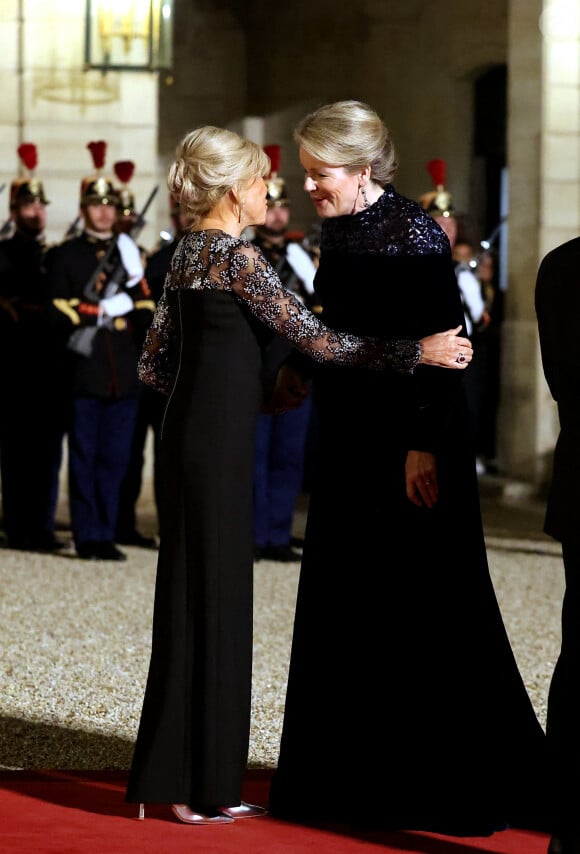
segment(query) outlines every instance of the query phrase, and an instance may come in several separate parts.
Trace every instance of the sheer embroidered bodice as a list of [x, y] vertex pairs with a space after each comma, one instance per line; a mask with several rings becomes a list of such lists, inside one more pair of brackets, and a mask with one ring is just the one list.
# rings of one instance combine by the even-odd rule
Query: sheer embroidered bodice
[[321, 252], [337, 250], [342, 253], [358, 255], [369, 254], [396, 257], [428, 255], [449, 253], [449, 239], [434, 220], [415, 202], [397, 193], [392, 185], [386, 185], [384, 192], [374, 204], [356, 214], [331, 218], [323, 221], [321, 236]]
[[179, 337], [178, 320], [171, 308], [171, 294], [183, 290], [216, 290], [228, 292], [274, 332], [287, 338], [299, 350], [317, 362], [332, 362], [345, 365], [362, 365], [378, 370], [390, 368], [402, 373], [412, 373], [420, 358], [420, 345], [415, 341], [407, 339], [384, 341], [374, 338], [363, 338], [329, 329], [289, 291], [284, 289], [277, 275], [257, 247], [245, 240], [236, 238], [217, 229], [188, 233], [177, 246], [153, 322], [147, 335], [139, 366], [139, 375], [142, 381], [167, 394], [171, 391], [177, 373]]

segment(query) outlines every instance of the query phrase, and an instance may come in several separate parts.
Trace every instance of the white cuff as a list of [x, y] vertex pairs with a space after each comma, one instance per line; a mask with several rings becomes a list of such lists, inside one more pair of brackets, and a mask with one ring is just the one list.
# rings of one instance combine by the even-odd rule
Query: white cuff
[[133, 301], [127, 293], [120, 293], [100, 301], [100, 305], [109, 317], [116, 317], [124, 315], [133, 310]]
[[306, 292], [310, 294], [314, 293], [314, 287], [313, 283], [316, 272], [316, 268], [312, 260], [308, 254], [298, 243], [290, 242], [287, 246], [286, 255], [288, 262], [297, 276], [300, 278], [304, 285]]

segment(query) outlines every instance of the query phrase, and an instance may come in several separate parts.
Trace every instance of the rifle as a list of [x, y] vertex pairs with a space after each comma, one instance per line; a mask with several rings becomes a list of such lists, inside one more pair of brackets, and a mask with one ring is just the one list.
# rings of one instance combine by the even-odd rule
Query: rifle
[[151, 192], [145, 204], [139, 213], [135, 224], [131, 230], [130, 235], [135, 241], [146, 224], [145, 215], [157, 192], [160, 186], [156, 185]]
[[500, 233], [503, 226], [507, 220], [507, 216], [502, 216], [498, 223], [489, 236], [481, 241], [480, 242], [480, 249], [484, 252], [492, 248], [498, 237]]
[[[107, 285], [103, 297], [109, 297], [116, 293], [121, 283], [124, 272], [123, 264], [119, 259], [115, 264], [111, 264], [111, 259], [117, 247], [118, 239], [118, 234], [111, 241], [104, 256], [98, 264], [83, 289], [83, 294], [89, 301], [101, 298], [97, 289], [101, 274], [105, 273], [107, 277]], [[144, 206], [137, 216], [135, 224], [128, 235], [135, 240], [145, 225], [145, 215], [159, 188], [157, 184], [151, 192]]]
[[66, 240], [77, 235], [78, 231], [78, 226], [81, 219], [80, 213], [69, 226], [64, 236], [63, 240]]
[[6, 239], [10, 237], [14, 227], [14, 221], [10, 216], [3, 224], [0, 229], [0, 240]]

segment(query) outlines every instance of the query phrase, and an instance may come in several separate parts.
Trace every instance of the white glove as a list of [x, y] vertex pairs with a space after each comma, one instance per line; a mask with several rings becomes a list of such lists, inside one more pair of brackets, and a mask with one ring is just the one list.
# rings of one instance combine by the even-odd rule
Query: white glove
[[482, 318], [485, 308], [485, 304], [481, 292], [481, 286], [476, 276], [468, 268], [459, 268], [456, 274], [462, 300], [468, 311], [469, 315], [465, 316], [466, 323], [465, 324], [468, 336], [472, 334], [472, 322], [479, 323]]
[[123, 265], [127, 273], [128, 277], [125, 287], [130, 288], [136, 285], [144, 277], [144, 271], [139, 248], [133, 239], [125, 233], [118, 234], [117, 243]]
[[316, 268], [312, 260], [308, 254], [298, 243], [290, 242], [287, 246], [286, 255], [288, 262], [295, 273], [301, 280], [307, 293], [314, 294], [314, 277], [316, 273]]
[[100, 311], [110, 317], [116, 317], [124, 315], [133, 310], [134, 306], [133, 301], [129, 295], [129, 294], [123, 292], [104, 299], [100, 301], [99, 306]]

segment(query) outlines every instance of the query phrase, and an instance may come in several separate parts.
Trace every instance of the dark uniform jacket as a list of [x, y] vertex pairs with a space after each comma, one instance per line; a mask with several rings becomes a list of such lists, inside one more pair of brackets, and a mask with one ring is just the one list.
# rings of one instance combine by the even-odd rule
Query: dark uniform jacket
[[580, 237], [559, 246], [544, 257], [538, 272], [535, 293], [535, 301], [544, 373], [551, 393], [558, 406], [560, 430], [554, 453], [552, 478], [547, 505], [544, 527], [546, 533], [559, 541], [580, 542], [580, 352], [578, 348], [578, 327], [580, 315], [580, 286], [578, 280], [578, 272], [580, 265]]
[[16, 231], [11, 238], [0, 241], [0, 384], [4, 391], [8, 388], [19, 397], [31, 396], [39, 390], [44, 394], [48, 395], [63, 383], [55, 364], [56, 354], [52, 329], [49, 319], [50, 296], [43, 264], [46, 247], [41, 239], [21, 231]]
[[[88, 291], [87, 286], [99, 262], [107, 250], [111, 240], [98, 240], [84, 232], [79, 236], [64, 242], [48, 253], [47, 263], [54, 318], [62, 336], [71, 347], [73, 333], [81, 329], [92, 327], [95, 332], [88, 355], [71, 352], [73, 382], [73, 394], [80, 396], [92, 396], [102, 398], [119, 398], [139, 395], [140, 385], [137, 375], [137, 362], [139, 354], [139, 343], [153, 316], [154, 306], [144, 279], [132, 287], [126, 288], [126, 275], [120, 278], [119, 290], [128, 293], [133, 303], [132, 309], [122, 316], [103, 319], [99, 317], [99, 298], [95, 291]], [[120, 253], [115, 248], [107, 270], [114, 271], [121, 263]]]
[[162, 245], [148, 257], [146, 265], [146, 277], [152, 298], [157, 305], [163, 292], [164, 285], [166, 276], [170, 268], [171, 260], [181, 238], [176, 238]]

